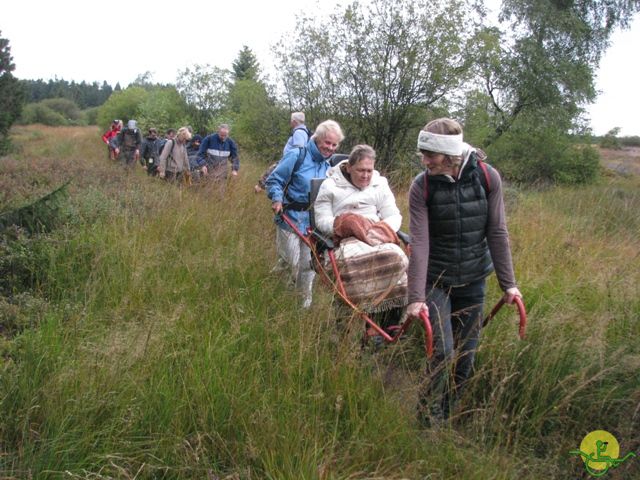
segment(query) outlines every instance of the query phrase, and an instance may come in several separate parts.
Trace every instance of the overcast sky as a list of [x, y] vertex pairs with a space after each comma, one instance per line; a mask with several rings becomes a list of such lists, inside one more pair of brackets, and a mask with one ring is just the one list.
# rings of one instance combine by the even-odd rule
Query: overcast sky
[[[58, 0], [54, 1], [15, 0], [2, 2], [0, 24], [1, 36], [9, 40], [16, 69], [15, 77], [26, 79], [47, 79], [56, 77], [71, 81], [106, 81], [113, 86], [118, 82], [124, 87], [142, 73], [150, 71], [157, 82], [175, 83], [177, 71], [197, 63], [229, 68], [244, 44], [255, 53], [262, 67], [273, 65], [270, 47], [294, 27], [296, 14], [303, 8], [310, 12], [319, 5], [323, 14], [336, 8], [337, 0], [231, 0], [226, 2], [199, 0], [188, 0], [184, 3], [142, 0], [132, 1]], [[618, 32], [613, 36], [613, 44], [603, 59], [598, 73], [597, 88], [601, 93], [597, 103], [589, 108], [594, 133], [603, 134], [614, 127], [621, 127], [621, 135], [640, 135], [638, 75], [640, 71], [636, 57], [640, 42], [640, 18], [636, 17], [630, 30]]]

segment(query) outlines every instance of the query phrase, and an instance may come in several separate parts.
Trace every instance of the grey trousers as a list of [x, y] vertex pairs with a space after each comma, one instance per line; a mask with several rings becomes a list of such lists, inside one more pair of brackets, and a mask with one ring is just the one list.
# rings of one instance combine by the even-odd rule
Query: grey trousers
[[312, 300], [312, 292], [315, 273], [311, 264], [311, 251], [303, 241], [294, 233], [277, 227], [277, 240], [276, 240], [278, 260], [287, 264], [291, 275], [295, 282], [296, 289], [301, 294], [304, 308], [308, 308], [311, 304]]

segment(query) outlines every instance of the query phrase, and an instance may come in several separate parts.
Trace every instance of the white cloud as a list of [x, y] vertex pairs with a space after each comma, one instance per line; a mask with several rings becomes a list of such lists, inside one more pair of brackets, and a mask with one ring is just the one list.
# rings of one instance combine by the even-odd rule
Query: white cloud
[[[312, 8], [312, 0], [272, 0], [268, 2], [257, 2], [253, 0], [234, 0], [230, 2], [214, 2], [203, 0], [191, 0], [182, 4], [143, 0], [135, 2], [103, 2], [72, 0], [59, 0], [48, 2], [22, 0], [3, 4], [0, 25], [3, 37], [9, 39], [16, 69], [14, 73], [18, 78], [33, 79], [61, 78], [78, 81], [106, 81], [113, 86], [117, 81], [126, 86], [141, 73], [151, 71], [158, 82], [174, 82], [178, 71], [195, 63], [210, 64], [229, 69], [243, 45], [250, 46], [263, 66], [271, 63], [270, 46], [295, 25], [295, 16], [302, 8]], [[324, 2], [325, 7], [336, 4], [331, 0]]]
[[596, 102], [588, 108], [592, 129], [595, 134], [602, 135], [615, 127], [621, 127], [621, 135], [626, 136], [640, 135], [640, 121], [638, 115], [640, 108], [640, 86], [638, 82], [640, 71], [640, 66], [637, 60], [637, 50], [640, 45], [640, 17], [636, 17], [630, 29], [616, 32], [612, 38], [612, 45], [606, 53], [601, 62], [597, 78], [596, 87], [601, 92]]

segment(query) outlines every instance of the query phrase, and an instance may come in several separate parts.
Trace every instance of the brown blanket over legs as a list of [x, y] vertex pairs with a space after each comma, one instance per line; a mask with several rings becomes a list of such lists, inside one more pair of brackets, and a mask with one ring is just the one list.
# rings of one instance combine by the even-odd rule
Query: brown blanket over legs
[[397, 235], [389, 225], [385, 221], [374, 222], [366, 218], [354, 213], [348, 213], [338, 216], [334, 221], [334, 242], [339, 243], [342, 239], [353, 237], [372, 246], [380, 245], [384, 243], [391, 243], [399, 245], [399, 239]]
[[378, 312], [406, 306], [407, 302], [407, 280], [406, 271], [408, 264], [408, 258], [398, 245], [391, 243], [384, 243], [372, 246], [353, 237], [342, 240], [335, 252], [339, 271], [348, 298], [362, 309], [370, 313]]

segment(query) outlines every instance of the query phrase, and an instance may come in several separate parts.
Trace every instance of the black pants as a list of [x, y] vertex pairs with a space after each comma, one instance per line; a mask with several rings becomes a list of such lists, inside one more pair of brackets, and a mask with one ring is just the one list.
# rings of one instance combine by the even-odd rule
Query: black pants
[[420, 393], [420, 406], [425, 409], [425, 414], [445, 419], [449, 416], [452, 406], [459, 397], [468, 379], [472, 376], [475, 354], [479, 343], [482, 320], [483, 305], [485, 294], [485, 278], [460, 287], [427, 286], [427, 297], [426, 301], [433, 330], [434, 356], [427, 368], [428, 383]]

